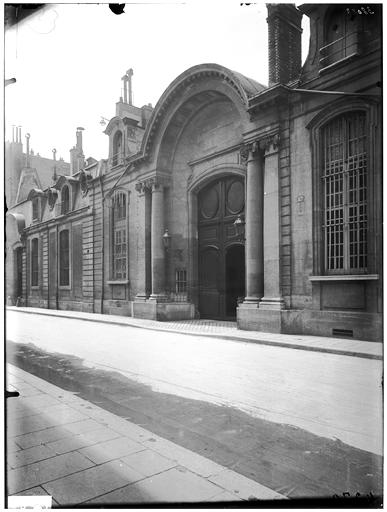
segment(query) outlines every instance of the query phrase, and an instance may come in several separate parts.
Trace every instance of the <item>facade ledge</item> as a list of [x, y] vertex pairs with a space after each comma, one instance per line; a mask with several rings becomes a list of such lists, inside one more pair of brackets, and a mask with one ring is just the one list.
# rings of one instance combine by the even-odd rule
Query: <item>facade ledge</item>
[[112, 285], [125, 285], [129, 284], [129, 280], [109, 280], [108, 279], [107, 284]]
[[315, 275], [309, 276], [309, 280], [313, 282], [314, 281], [356, 281], [375, 280], [379, 280], [379, 274], [339, 274], [335, 275]]

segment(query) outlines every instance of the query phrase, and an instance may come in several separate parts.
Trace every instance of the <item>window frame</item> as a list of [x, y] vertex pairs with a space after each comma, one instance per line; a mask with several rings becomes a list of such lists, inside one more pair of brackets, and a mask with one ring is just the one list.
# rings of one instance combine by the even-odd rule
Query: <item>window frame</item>
[[[71, 212], [72, 208], [71, 207], [71, 193], [70, 186], [67, 184], [66, 184], [62, 187], [61, 192], [61, 215], [65, 215]], [[68, 205], [67, 203], [68, 208], [66, 209], [65, 210], [65, 205], [63, 197], [64, 190], [66, 190], [67, 188], [68, 194]]]
[[[112, 145], [112, 155], [111, 159], [112, 163], [112, 167], [114, 167], [121, 164], [122, 163], [123, 153], [123, 142], [124, 138], [122, 129], [117, 129], [114, 134], [113, 136]], [[118, 139], [120, 139], [120, 151], [117, 151]]]
[[[129, 195], [126, 190], [118, 189], [111, 196], [110, 210], [111, 214], [110, 231], [110, 255], [111, 259], [110, 266], [110, 280], [112, 283], [123, 284], [127, 284], [129, 281], [128, 275], [129, 269], [129, 228], [128, 224], [129, 208]], [[118, 272], [116, 270], [116, 261], [117, 256], [116, 249], [116, 235], [119, 233], [124, 234], [126, 240], [120, 244], [125, 246], [125, 257], [119, 257], [120, 261], [124, 261], [125, 276], [118, 276]], [[121, 216], [117, 219], [115, 215], [115, 202], [119, 196], [124, 197], [125, 203], [121, 212]]]
[[[336, 4], [328, 9], [324, 17], [323, 40], [323, 46], [319, 49], [320, 57], [320, 71], [333, 67], [340, 63], [359, 55], [360, 49], [360, 36], [359, 15], [349, 14], [346, 9], [345, 5]], [[342, 23], [343, 28], [341, 37], [331, 40], [329, 32], [335, 17], [338, 23]], [[354, 21], [355, 31], [349, 31], [349, 23]], [[340, 44], [340, 40], [342, 42], [341, 49], [334, 51], [335, 45]], [[340, 54], [337, 57], [333, 57], [336, 53]], [[348, 7], [353, 7], [349, 3]]]
[[33, 223], [38, 222], [40, 222], [41, 218], [41, 211], [42, 207], [41, 202], [41, 198], [37, 196], [33, 197], [31, 201], [32, 205], [32, 221]]
[[[59, 240], [58, 241], [58, 285], [59, 289], [66, 290], [70, 290], [72, 286], [72, 243], [71, 230], [70, 226], [63, 226], [58, 232], [58, 236]], [[63, 232], [67, 232], [68, 240], [67, 246], [68, 254], [68, 264], [67, 268], [68, 276], [68, 284], [61, 284], [62, 264], [62, 256], [61, 237]]]
[[[376, 151], [376, 145], [379, 140], [379, 136], [377, 132], [377, 101], [372, 100], [353, 99], [349, 101], [343, 99], [332, 103], [325, 109], [319, 113], [307, 124], [306, 128], [310, 130], [310, 137], [312, 153], [312, 181], [313, 219], [312, 223], [313, 241], [313, 270], [312, 281], [318, 281], [320, 277], [326, 279], [355, 279], [367, 276], [375, 276], [379, 266], [377, 250], [378, 245], [376, 233], [380, 228], [380, 212], [378, 212], [378, 199], [380, 195], [375, 185], [380, 180], [375, 173]], [[324, 222], [324, 202], [322, 178], [322, 153], [323, 149], [322, 130], [330, 121], [342, 115], [351, 114], [356, 111], [365, 113], [366, 135], [368, 139], [367, 156], [367, 204], [368, 210], [367, 249], [367, 271], [359, 271], [348, 269], [347, 273], [340, 269], [340, 272], [327, 272], [325, 266], [325, 239], [323, 226]]]
[[[40, 240], [38, 236], [34, 236], [36, 237], [31, 238], [30, 245], [30, 283], [31, 289], [39, 289], [40, 267], [39, 255], [40, 245]], [[35, 241], [36, 243], [36, 257], [34, 249]], [[36, 262], [36, 269], [34, 269], [34, 265]], [[36, 276], [36, 281], [35, 283], [34, 276]]]

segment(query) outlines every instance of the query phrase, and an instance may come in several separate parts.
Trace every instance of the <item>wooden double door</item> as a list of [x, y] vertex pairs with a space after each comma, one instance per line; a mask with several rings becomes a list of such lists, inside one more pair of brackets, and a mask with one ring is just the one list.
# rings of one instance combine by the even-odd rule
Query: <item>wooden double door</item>
[[237, 217], [244, 214], [245, 204], [245, 187], [243, 178], [233, 176], [220, 179], [212, 182], [201, 191], [198, 196], [199, 282], [199, 310], [201, 318], [226, 319], [235, 319], [238, 300], [243, 299], [245, 292], [245, 253], [244, 242], [237, 237], [234, 224]]

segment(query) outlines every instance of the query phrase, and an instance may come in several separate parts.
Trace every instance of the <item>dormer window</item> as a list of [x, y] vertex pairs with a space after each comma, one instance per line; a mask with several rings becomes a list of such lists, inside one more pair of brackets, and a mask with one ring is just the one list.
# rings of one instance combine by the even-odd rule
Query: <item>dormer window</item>
[[62, 201], [61, 208], [61, 214], [65, 214], [69, 212], [70, 210], [70, 194], [69, 187], [65, 185], [62, 189], [61, 194], [61, 203]]
[[325, 23], [324, 38], [325, 45], [320, 50], [320, 60], [321, 68], [325, 68], [347, 58], [358, 54], [358, 39], [359, 33], [358, 20], [359, 16], [353, 13], [351, 9], [347, 9], [344, 5], [334, 7], [334, 8], [328, 12]]
[[112, 164], [113, 166], [117, 165], [121, 163], [122, 155], [122, 133], [119, 129], [115, 134], [113, 138], [113, 147]]

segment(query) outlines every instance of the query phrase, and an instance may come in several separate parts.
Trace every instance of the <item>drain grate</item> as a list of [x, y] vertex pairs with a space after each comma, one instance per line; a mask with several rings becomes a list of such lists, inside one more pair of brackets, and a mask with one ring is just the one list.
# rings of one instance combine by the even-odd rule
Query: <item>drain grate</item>
[[345, 337], [349, 337], [353, 338], [353, 330], [343, 329], [332, 329], [332, 336]]

